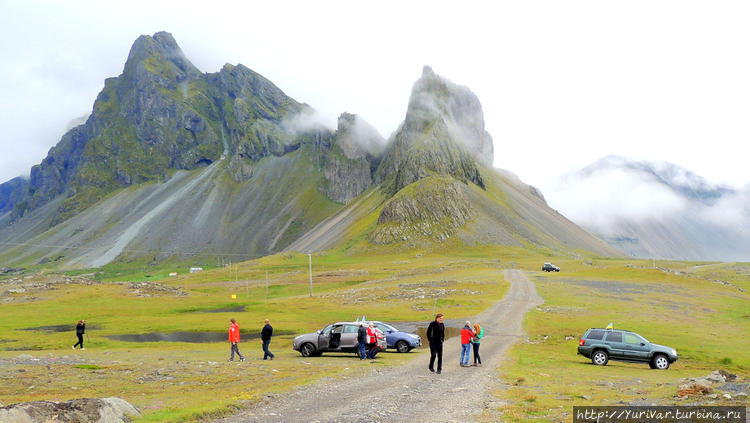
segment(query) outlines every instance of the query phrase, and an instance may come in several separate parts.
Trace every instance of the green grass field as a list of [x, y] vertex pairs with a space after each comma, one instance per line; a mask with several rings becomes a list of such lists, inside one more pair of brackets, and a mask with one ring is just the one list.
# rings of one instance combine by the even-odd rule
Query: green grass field
[[[560, 260], [561, 273], [528, 272], [546, 303], [529, 313], [525, 325], [529, 340], [513, 347], [498, 375], [502, 383], [495, 393], [497, 405], [484, 413], [485, 421], [525, 422], [534, 419], [553, 421], [571, 421], [573, 405], [686, 404], [690, 401], [675, 397], [680, 378], [706, 376], [713, 370], [724, 369], [745, 377], [750, 376], [750, 293], [741, 291], [750, 283], [747, 264], [711, 264], [626, 260], [596, 260], [588, 261]], [[605, 367], [595, 366], [587, 359], [576, 354], [578, 339], [588, 327], [604, 327], [611, 322], [618, 328], [635, 331], [653, 342], [674, 347], [681, 358], [667, 371], [650, 370], [648, 365], [612, 361]], [[739, 405], [730, 400], [716, 404]], [[732, 281], [730, 286], [716, 280]]]
[[[136, 263], [111, 265], [104, 268], [57, 274], [46, 271], [20, 277], [24, 282], [47, 281], [52, 288], [13, 294], [0, 308], [0, 402], [4, 404], [41, 399], [60, 400], [84, 397], [122, 396], [144, 412], [143, 421], [193, 421], [232, 412], [238, 407], [322, 378], [346, 378], [368, 373], [373, 366], [392, 366], [423, 355], [423, 350], [408, 354], [386, 353], [374, 363], [362, 363], [349, 353], [306, 359], [290, 349], [293, 335], [313, 331], [331, 322], [363, 316], [393, 322], [430, 321], [437, 310], [452, 318], [471, 317], [501, 299], [507, 289], [502, 269], [521, 268], [533, 280], [546, 303], [528, 314], [525, 325], [530, 341], [513, 346], [499, 372], [495, 403], [483, 413], [486, 421], [568, 420], [572, 405], [597, 405], [653, 401], [660, 404], [672, 404], [679, 378], [704, 375], [720, 367], [744, 375], [750, 368], [750, 342], [739, 334], [750, 333], [749, 293], [748, 265], [602, 259], [554, 255], [551, 251], [501, 247], [455, 248], [447, 245], [432, 251], [348, 255], [337, 252], [313, 256], [313, 297], [309, 296], [307, 255], [281, 254], [186, 275], [187, 266], [172, 262], [156, 266]], [[587, 327], [602, 327], [608, 323], [638, 332], [652, 341], [675, 347], [682, 358], [666, 372], [652, 371], [645, 365], [614, 362], [598, 368], [576, 353], [577, 339]], [[240, 348], [249, 361], [228, 363], [228, 343], [126, 342], [107, 338], [112, 335], [181, 331], [202, 333], [226, 331], [229, 317], [237, 318], [246, 337]], [[269, 362], [260, 360], [260, 342], [246, 336], [259, 331], [264, 318], [270, 318], [278, 335], [271, 345], [279, 359]], [[70, 351], [75, 338], [71, 331], [21, 330], [43, 326], [71, 325], [83, 317], [90, 326], [86, 351]], [[539, 271], [543, 261], [552, 261], [564, 271], [550, 274]], [[76, 274], [97, 280], [92, 284], [76, 283]], [[72, 283], [49, 282], [72, 277]], [[217, 309], [240, 309], [245, 311], [213, 312]], [[439, 289], [445, 295], [433, 297]]]
[[[334, 321], [351, 320], [360, 316], [392, 322], [431, 321], [436, 309], [454, 318], [474, 315], [500, 299], [508, 288], [502, 276], [505, 258], [483, 256], [476, 251], [465, 251], [461, 256], [430, 252], [370, 256], [322, 255], [313, 256], [313, 298], [309, 294], [307, 254], [282, 254], [192, 274], [185, 274], [186, 267], [173, 264], [154, 266], [115, 264], [102, 269], [78, 271], [60, 275], [42, 272], [22, 281], [50, 283], [50, 289], [11, 294], [13, 300], [0, 306], [0, 360], [5, 364], [0, 375], [0, 404], [44, 399], [61, 400], [85, 397], [120, 396], [144, 411], [143, 421], [192, 421], [233, 411], [237, 406], [325, 377], [350, 377], [375, 367], [395, 365], [424, 353], [418, 350], [408, 354], [386, 353], [374, 363], [360, 362], [351, 354], [305, 359], [290, 348], [293, 335], [314, 331]], [[247, 339], [239, 346], [249, 361], [228, 363], [229, 343], [127, 342], [107, 338], [112, 335], [175, 332], [225, 332], [230, 316], [238, 319], [244, 334], [259, 332], [264, 318], [270, 318], [276, 331], [287, 334], [275, 337], [270, 349], [279, 357], [271, 362], [256, 359], [262, 356], [260, 341]], [[71, 351], [75, 338], [73, 331], [23, 330], [45, 326], [72, 325], [79, 319], [86, 319], [89, 327], [85, 351]], [[95, 278], [98, 282], [91, 284], [54, 282], [62, 277], [82, 275]], [[131, 283], [145, 281], [158, 285], [158, 290]], [[213, 310], [240, 307], [245, 311], [209, 312]], [[434, 299], [435, 290], [442, 290], [444, 295]], [[167, 275], [174, 271], [181, 273], [176, 278]]]

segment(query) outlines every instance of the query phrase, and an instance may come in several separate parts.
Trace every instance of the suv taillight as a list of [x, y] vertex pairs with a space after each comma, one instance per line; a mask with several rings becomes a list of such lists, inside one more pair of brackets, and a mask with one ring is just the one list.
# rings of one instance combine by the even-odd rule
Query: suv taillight
[[585, 344], [585, 339], [580, 339], [579, 342], [579, 346], [584, 346]]

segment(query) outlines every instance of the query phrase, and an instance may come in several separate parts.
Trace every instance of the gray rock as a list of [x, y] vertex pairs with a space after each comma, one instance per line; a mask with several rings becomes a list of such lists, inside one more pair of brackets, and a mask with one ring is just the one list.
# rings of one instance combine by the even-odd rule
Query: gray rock
[[331, 150], [327, 153], [324, 172], [327, 182], [322, 191], [332, 200], [341, 203], [347, 203], [371, 186], [373, 182], [372, 174], [382, 151], [385, 141], [378, 132], [360, 117], [349, 113], [344, 113], [338, 119], [338, 126], [332, 142]]
[[125, 423], [131, 418], [141, 417], [140, 411], [125, 400], [115, 397], [100, 399], [85, 398], [62, 402], [38, 401], [14, 404], [0, 408], [0, 421], [7, 423], [39, 423], [52, 421], [73, 422], [120, 423]]
[[484, 187], [484, 182], [479, 170], [477, 162], [491, 167], [493, 156], [493, 145], [491, 136], [485, 131], [482, 108], [477, 97], [466, 87], [457, 85], [434, 73], [431, 68], [426, 66], [420, 79], [414, 84], [404, 122], [394, 136], [393, 145], [386, 154], [377, 172], [376, 182], [394, 179], [393, 193], [412, 183], [435, 173], [452, 176], [458, 179]]

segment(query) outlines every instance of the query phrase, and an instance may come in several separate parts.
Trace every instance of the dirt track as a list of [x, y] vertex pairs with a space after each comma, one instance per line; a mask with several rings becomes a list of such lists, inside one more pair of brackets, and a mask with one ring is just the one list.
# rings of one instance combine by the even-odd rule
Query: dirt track
[[520, 270], [506, 270], [505, 275], [512, 285], [505, 298], [475, 318], [487, 329], [480, 351], [484, 366], [464, 368], [459, 366], [460, 347], [457, 338], [450, 339], [444, 346], [443, 374], [430, 373], [427, 367], [428, 355], [423, 354], [401, 366], [373, 369], [371, 375], [339, 380], [332, 383], [318, 383], [300, 388], [290, 393], [264, 401], [231, 417], [219, 420], [215, 423], [266, 422], [460, 422], [474, 421], [488, 399], [488, 387], [496, 381], [497, 367], [508, 347], [523, 337], [522, 323], [525, 312], [542, 303], [532, 282]]

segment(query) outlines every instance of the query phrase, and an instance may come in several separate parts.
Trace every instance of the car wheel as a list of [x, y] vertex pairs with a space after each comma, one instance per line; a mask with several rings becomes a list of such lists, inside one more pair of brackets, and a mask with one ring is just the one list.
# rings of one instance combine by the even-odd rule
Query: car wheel
[[315, 348], [313, 344], [308, 342], [309, 343], [304, 343], [300, 348], [300, 352], [303, 357], [310, 357], [315, 356], [316, 350], [315, 352]]
[[658, 354], [653, 358], [653, 362], [654, 368], [660, 370], [664, 370], [668, 369], [670, 364], [668, 359], [665, 355], [661, 354]]
[[409, 345], [406, 341], [402, 340], [396, 343], [396, 350], [400, 353], [406, 353], [410, 351], [410, 349]]
[[609, 359], [607, 352], [603, 350], [597, 350], [592, 354], [591, 359], [591, 360], [593, 364], [603, 366], [607, 364]]
[[656, 369], [656, 367], [653, 360], [652, 360], [648, 362], [649, 367], [652, 369]]

